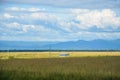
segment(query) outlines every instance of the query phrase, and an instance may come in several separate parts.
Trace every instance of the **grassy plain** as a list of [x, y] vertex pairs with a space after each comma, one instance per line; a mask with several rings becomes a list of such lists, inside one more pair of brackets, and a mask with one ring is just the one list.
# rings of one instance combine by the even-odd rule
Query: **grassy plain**
[[0, 52], [0, 59], [6, 59], [13, 58], [17, 58], [22, 59], [20, 58], [24, 59], [22, 58], [26, 59], [31, 58], [29, 59], [34, 58], [56, 58], [60, 57], [59, 54], [64, 53], [66, 53], [70, 55], [67, 57], [95, 57], [100, 56], [98, 57], [103, 56], [120, 56], [120, 52]]
[[62, 52], [51, 52], [51, 56], [49, 52], [11, 52], [9, 53], [0, 53], [1, 57], [2, 56], [0, 60], [0, 80], [120, 80], [120, 53], [118, 52], [65, 52], [70, 54], [71, 55], [65, 58], [59, 56], [60, 53], [64, 53]]

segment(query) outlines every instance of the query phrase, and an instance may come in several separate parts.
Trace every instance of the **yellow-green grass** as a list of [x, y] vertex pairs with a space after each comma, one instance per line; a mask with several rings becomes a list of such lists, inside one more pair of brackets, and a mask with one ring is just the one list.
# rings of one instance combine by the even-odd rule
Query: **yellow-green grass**
[[105, 56], [120, 56], [120, 52], [0, 52], [0, 59], [10, 59], [15, 58], [20, 59], [20, 58], [24, 59], [31, 58], [57, 58], [62, 56], [59, 56], [59, 54], [66, 53], [70, 55], [66, 57], [90, 57]]

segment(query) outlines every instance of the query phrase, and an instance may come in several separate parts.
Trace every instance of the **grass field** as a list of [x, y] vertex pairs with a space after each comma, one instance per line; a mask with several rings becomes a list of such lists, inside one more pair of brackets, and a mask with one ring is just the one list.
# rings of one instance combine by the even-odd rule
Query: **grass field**
[[43, 53], [36, 52], [19, 52], [15, 53], [9, 52], [11, 53], [0, 53], [0, 56], [2, 56], [0, 60], [0, 80], [120, 80], [120, 53], [118, 52], [66, 52], [70, 54], [71, 55], [65, 58], [61, 57], [59, 59], [59, 53], [61, 52], [53, 52], [51, 53], [51, 57], [48, 56], [50, 56], [48, 52], [41, 52]]
[[23, 59], [31, 58], [29, 59], [34, 58], [56, 58], [60, 57], [59, 54], [64, 53], [66, 53], [70, 55], [67, 57], [89, 57], [104, 56], [120, 56], [120, 52], [0, 52], [0, 59], [5, 59], [16, 58], [20, 58], [18, 59], [23, 58], [21, 59], [25, 58]]

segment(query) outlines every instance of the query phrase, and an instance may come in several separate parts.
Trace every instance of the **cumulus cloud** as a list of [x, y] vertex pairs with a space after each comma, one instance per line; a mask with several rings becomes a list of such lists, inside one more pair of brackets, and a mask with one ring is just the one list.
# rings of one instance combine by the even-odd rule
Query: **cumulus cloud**
[[[14, 35], [12, 36], [19, 34], [17, 35], [23, 36], [23, 34], [30, 37], [33, 36], [34, 36], [38, 39], [42, 38], [45, 40], [49, 39], [53, 40], [57, 38], [57, 39], [62, 40], [76, 40], [83, 39], [87, 40], [92, 39], [105, 39], [103, 38], [110, 39], [118, 39], [120, 35], [120, 31], [119, 33], [120, 27], [120, 17], [114, 10], [110, 9], [88, 9], [82, 9], [72, 8], [63, 9], [58, 8], [53, 14], [52, 10], [47, 9], [42, 12], [41, 9], [42, 8], [29, 7], [25, 8], [15, 7], [8, 7], [7, 9], [6, 7], [3, 13], [0, 13], [0, 26], [1, 24], [0, 31], [0, 36], [5, 33], [7, 35]], [[53, 9], [55, 8], [50, 8]], [[59, 12], [60, 10], [60, 14]], [[7, 34], [8, 33], [10, 34]]]
[[34, 25], [28, 25], [22, 24], [15, 22], [11, 22], [13, 23], [1, 23], [1, 24], [4, 28], [9, 29], [14, 31], [14, 30], [19, 32], [22, 33], [28, 32], [29, 29], [33, 29], [34, 27]]
[[[120, 28], [120, 17], [116, 15], [116, 14], [113, 10], [109, 9], [96, 10], [82, 9], [68, 9], [67, 12], [71, 14], [62, 14], [58, 15], [56, 12], [55, 14], [45, 11], [47, 12], [39, 12], [29, 13], [29, 16], [28, 13], [26, 13], [22, 15], [16, 16], [17, 19], [21, 19], [29, 22], [29, 21], [33, 23], [39, 22], [40, 21], [44, 21], [45, 23], [52, 24], [52, 25], [62, 29], [63, 30], [67, 31], [68, 32], [78, 32], [82, 30], [86, 30], [89, 31], [89, 29], [94, 28], [98, 29], [99, 31], [99, 29], [105, 31], [112, 31], [112, 30], [114, 31]], [[32, 10], [30, 11], [37, 11], [37, 9], [33, 8], [28, 8]], [[6, 17], [12, 18], [14, 17], [7, 14]], [[18, 8], [14, 9], [17, 10], [17, 9]], [[24, 8], [25, 10], [27, 9], [25, 8]], [[38, 9], [39, 11], [39, 8]]]
[[109, 9], [96, 10], [82, 9], [68, 9], [68, 13], [72, 13], [70, 14], [68, 14], [64, 16], [66, 18], [60, 17], [58, 20], [57, 18], [59, 17], [57, 15], [56, 18], [52, 18], [51, 20], [53, 19], [57, 19], [57, 21], [57, 23], [61, 29], [62, 29], [69, 32], [77, 32], [84, 31], [88, 31], [92, 29], [93, 29], [92, 31], [117, 31], [119, 28], [120, 30], [120, 17], [116, 15], [116, 14], [113, 10]]
[[54, 13], [54, 14], [49, 11], [41, 12], [36, 12], [42, 9], [38, 8], [33, 8], [35, 7], [27, 8], [21, 8], [15, 7], [6, 8], [9, 9], [7, 10], [20, 11], [30, 11], [34, 13], [27, 13], [21, 14], [17, 16], [13, 15], [15, 16], [8, 14], [4, 14], [4, 17], [8, 19], [13, 18], [21, 19], [24, 20], [32, 22], [39, 21], [43, 21], [47, 23], [48, 22], [49, 24], [53, 24], [55, 26], [67, 31], [70, 32], [78, 31], [78, 29], [81, 30], [88, 30], [92, 28], [101, 29], [108, 31], [115, 30], [119, 28], [120, 28], [120, 17], [118, 16], [117, 15], [113, 10], [109, 9], [96, 10], [84, 9], [67, 9], [67, 11], [65, 11], [69, 14], [64, 14], [60, 13], [62, 14]]
[[40, 20], [44, 21], [49, 22], [52, 24], [61, 19], [60, 16], [55, 15], [50, 13], [47, 13], [43, 12], [45, 13], [39, 12], [41, 13], [33, 13], [29, 15], [31, 16], [29, 16], [31, 20]]
[[116, 16], [115, 12], [109, 9], [105, 9], [101, 11], [96, 10], [90, 11], [88, 11], [84, 13], [78, 13], [76, 14], [75, 12], [76, 16], [75, 20], [79, 22], [79, 25], [76, 27], [79, 27], [81, 29], [88, 29], [93, 27], [96, 26], [97, 28], [108, 29], [111, 27], [113, 28], [111, 29], [115, 29], [120, 28], [120, 17]]
[[[57, 34], [57, 33], [58, 32], [51, 29], [43, 27], [45, 26], [39, 25], [26, 24], [16, 23], [18, 22], [14, 22], [10, 23], [0, 23], [2, 27], [3, 26], [4, 29], [7, 29], [11, 31], [16, 32], [16, 35], [18, 33], [19, 34], [23, 34], [28, 33], [29, 36], [29, 33], [37, 35], [40, 34], [38, 35], [43, 34], [48, 34], [52, 33]], [[14, 33], [13, 32], [13, 34], [14, 34]]]

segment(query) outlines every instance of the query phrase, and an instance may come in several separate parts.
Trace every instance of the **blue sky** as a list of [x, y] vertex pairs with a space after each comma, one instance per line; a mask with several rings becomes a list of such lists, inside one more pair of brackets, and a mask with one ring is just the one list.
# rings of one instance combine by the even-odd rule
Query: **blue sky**
[[113, 39], [120, 39], [120, 9], [119, 4], [120, 6], [120, 0], [46, 0], [0, 0], [0, 40], [5, 40], [24, 41], [66, 41], [85, 40], [104, 39], [110, 40]]

